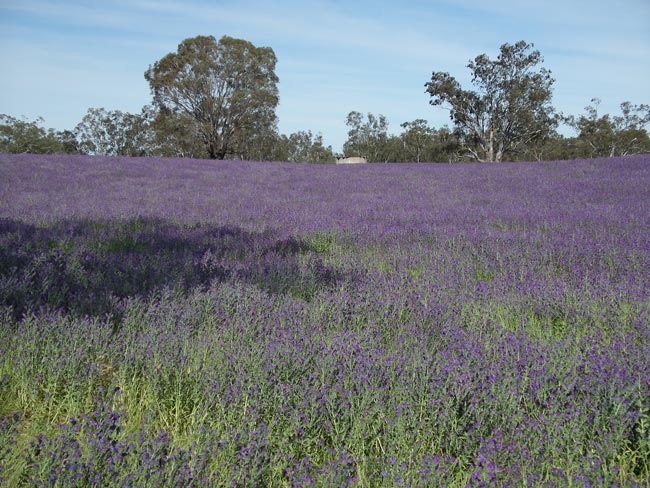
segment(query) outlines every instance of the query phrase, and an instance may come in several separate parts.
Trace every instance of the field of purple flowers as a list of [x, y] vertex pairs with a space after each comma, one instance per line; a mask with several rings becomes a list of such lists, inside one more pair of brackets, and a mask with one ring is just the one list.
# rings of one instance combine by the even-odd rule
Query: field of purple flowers
[[0, 486], [16, 486], [647, 486], [650, 475], [650, 155], [582, 161], [505, 164], [329, 166], [298, 164], [0, 154]]

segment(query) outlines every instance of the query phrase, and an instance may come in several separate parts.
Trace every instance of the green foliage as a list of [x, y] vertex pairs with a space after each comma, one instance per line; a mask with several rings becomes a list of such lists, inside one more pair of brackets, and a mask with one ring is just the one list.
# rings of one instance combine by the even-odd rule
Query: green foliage
[[426, 120], [422, 119], [418, 119], [412, 122], [405, 122], [401, 125], [405, 130], [402, 137], [405, 152], [409, 157], [408, 159], [418, 163], [428, 158], [425, 155], [431, 144], [436, 131], [432, 128], [428, 127]]
[[335, 232], [330, 231], [316, 231], [304, 236], [303, 239], [307, 245], [307, 248], [318, 254], [325, 254], [333, 250], [336, 244], [337, 237]]
[[[0, 114], [0, 153], [83, 153], [92, 155], [149, 156], [332, 163], [340, 156], [360, 156], [371, 162], [448, 162], [471, 159], [478, 161], [515, 161], [554, 160], [620, 156], [650, 152], [650, 105], [622, 102], [620, 115], [598, 114], [599, 99], [593, 99], [583, 115], [557, 115], [551, 104], [553, 79], [549, 70], [537, 67], [543, 62], [541, 54], [525, 41], [502, 45], [495, 61], [483, 53], [469, 62], [474, 90], [465, 90], [450, 73], [434, 72], [426, 87], [432, 105], [448, 108], [453, 129], [430, 127], [425, 119], [404, 122], [398, 135], [388, 133], [389, 123], [385, 116], [353, 111], [347, 115], [348, 136], [341, 155], [335, 155], [331, 146], [326, 146], [321, 134], [306, 130], [285, 135], [278, 132], [275, 110], [279, 101], [275, 68], [277, 60], [271, 47], [255, 47], [251, 42], [226, 36], [217, 41], [213, 36], [199, 36], [181, 41], [176, 52], [168, 54], [148, 68], [145, 74], [153, 95], [153, 104], [144, 106], [139, 114], [91, 107], [73, 132], [42, 128], [42, 118], [31, 121]], [[574, 129], [577, 137], [566, 137], [555, 131], [560, 120]]]
[[191, 116], [186, 114], [181, 114], [172, 112], [166, 109], [157, 110], [155, 106], [148, 106], [142, 109], [151, 113], [151, 128], [154, 148], [153, 153], [158, 156], [188, 158], [198, 158], [203, 159], [208, 157], [205, 145], [202, 142], [196, 130], [196, 126]]
[[644, 153], [650, 152], [650, 136], [648, 132], [650, 125], [650, 105], [633, 105], [628, 101], [621, 103], [621, 115], [612, 117], [608, 113], [599, 117], [598, 108], [601, 102], [598, 98], [593, 98], [589, 106], [585, 107], [586, 114], [566, 117], [565, 120], [577, 133], [576, 147], [580, 157], [610, 157]]
[[102, 108], [90, 108], [75, 129], [81, 152], [92, 155], [139, 156], [151, 155], [153, 151], [151, 139], [150, 122], [148, 114], [144, 109], [141, 115], [115, 110], [109, 111]]
[[24, 120], [0, 113], [0, 153], [22, 153], [55, 154], [59, 153], [74, 154], [79, 153], [73, 132], [67, 131], [58, 132], [53, 129], [46, 129], [42, 127], [43, 119], [39, 117], [33, 121]]
[[458, 141], [455, 136], [446, 126], [438, 129], [428, 126], [426, 120], [421, 119], [417, 119], [411, 122], [406, 122], [400, 125], [405, 130], [400, 136], [402, 158], [397, 160], [408, 162], [441, 162], [451, 160], [456, 152], [459, 150]]
[[151, 87], [154, 105], [162, 111], [177, 115], [185, 115], [193, 124], [193, 130], [203, 143], [210, 159], [223, 159], [227, 156], [240, 154], [250, 135], [263, 133], [274, 127], [276, 122], [275, 109], [278, 103], [277, 77], [275, 73], [276, 58], [272, 49], [267, 47], [256, 47], [250, 42], [225, 36], [218, 41], [212, 36], [198, 36], [184, 40], [179, 44], [177, 52], [168, 54], [158, 61], [145, 72], [145, 78]]
[[400, 135], [392, 135], [388, 133], [388, 120], [382, 115], [376, 116], [371, 113], [367, 114], [366, 121], [361, 113], [354, 111], [349, 113], [346, 122], [349, 127], [348, 138], [343, 147], [345, 155], [349, 157], [359, 156], [365, 158], [369, 162], [438, 162], [454, 160], [459, 149], [458, 141], [455, 135], [446, 127], [438, 129], [428, 126], [427, 121], [423, 119], [417, 119], [411, 122], [405, 122], [400, 125], [404, 130]]
[[382, 115], [376, 116], [371, 113], [367, 113], [367, 120], [364, 122], [364, 117], [360, 112], [352, 111], [347, 115], [346, 124], [351, 128], [348, 132], [348, 139], [343, 147], [344, 154], [348, 157], [362, 157], [371, 162], [388, 162], [390, 159], [388, 128], [388, 122], [385, 116]]
[[476, 91], [464, 90], [453, 76], [445, 72], [433, 72], [431, 81], [425, 84], [427, 93], [431, 96], [430, 105], [445, 106], [449, 111], [461, 144], [470, 157], [478, 161], [501, 161], [506, 155], [515, 151], [520, 147], [540, 139], [554, 128], [557, 122], [551, 103], [553, 79], [546, 68], [534, 69], [543, 61], [539, 51], [530, 51], [533, 45], [521, 40], [513, 45], [503, 43], [496, 61], [483, 54], [479, 55], [466, 66], [472, 71], [472, 82], [476, 87]]
[[323, 138], [320, 133], [315, 135], [309, 130], [292, 133], [288, 136], [284, 135], [278, 136], [277, 141], [278, 149], [282, 152], [282, 156], [278, 160], [293, 162], [334, 163], [336, 160], [331, 146], [325, 146], [323, 142]]

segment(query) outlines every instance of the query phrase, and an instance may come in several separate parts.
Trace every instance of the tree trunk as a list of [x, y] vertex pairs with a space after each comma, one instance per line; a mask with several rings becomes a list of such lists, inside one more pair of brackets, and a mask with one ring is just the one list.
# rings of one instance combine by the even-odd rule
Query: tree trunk
[[213, 141], [210, 141], [210, 142], [206, 144], [207, 148], [208, 155], [210, 159], [218, 159], [216, 155], [216, 149]]
[[221, 160], [225, 159], [227, 152], [227, 146], [222, 145], [218, 145], [215, 140], [211, 140], [206, 143], [206, 148], [210, 159], [214, 159]]
[[215, 157], [212, 159], [224, 160], [226, 156], [227, 152], [227, 149], [225, 148], [221, 148], [215, 152]]
[[495, 160], [494, 155], [494, 133], [493, 129], [489, 129], [489, 138], [486, 159], [487, 162], [492, 162]]
[[495, 162], [501, 162], [503, 158], [504, 150], [504, 143], [502, 138], [500, 138], [497, 151], [496, 153]]

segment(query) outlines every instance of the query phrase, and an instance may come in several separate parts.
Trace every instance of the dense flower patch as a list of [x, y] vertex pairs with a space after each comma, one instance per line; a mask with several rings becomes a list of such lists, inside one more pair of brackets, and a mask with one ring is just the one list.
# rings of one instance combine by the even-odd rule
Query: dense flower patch
[[317, 166], [289, 164], [0, 154], [0, 483], [10, 486], [644, 486], [650, 478], [650, 156], [581, 161], [508, 164]]

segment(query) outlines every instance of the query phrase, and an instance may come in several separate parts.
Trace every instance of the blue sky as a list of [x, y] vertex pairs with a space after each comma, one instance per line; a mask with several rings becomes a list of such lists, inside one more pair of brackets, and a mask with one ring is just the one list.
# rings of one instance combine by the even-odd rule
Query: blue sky
[[602, 99], [601, 112], [617, 113], [620, 102], [650, 103], [650, 3], [646, 0], [550, 0], [544, 1], [508, 0], [409, 1], [295, 0], [276, 2], [269, 0], [222, 1], [192, 0], [110, 0], [98, 1], [0, 0], [0, 113], [31, 118], [42, 115], [45, 127], [72, 129], [91, 106], [137, 112], [152, 99], [143, 74], [148, 66], [175, 49], [181, 40], [198, 35], [229, 35], [274, 48], [278, 61], [280, 104], [277, 110], [280, 132], [287, 133], [309, 129], [323, 134], [325, 142], [338, 151], [347, 137], [346, 116], [352, 110], [386, 115], [392, 132], [399, 133], [401, 123], [423, 117], [436, 127], [449, 123], [447, 111], [429, 105], [424, 86], [433, 71], [448, 71], [469, 89], [468, 60], [483, 52], [495, 58], [502, 43], [523, 40], [534, 43], [555, 78], [554, 105], [566, 114], [580, 114], [593, 96]]

